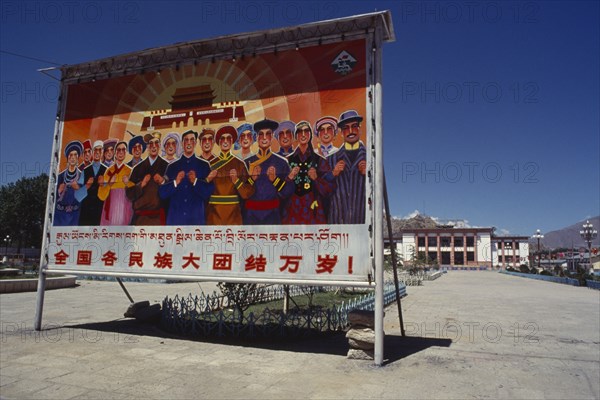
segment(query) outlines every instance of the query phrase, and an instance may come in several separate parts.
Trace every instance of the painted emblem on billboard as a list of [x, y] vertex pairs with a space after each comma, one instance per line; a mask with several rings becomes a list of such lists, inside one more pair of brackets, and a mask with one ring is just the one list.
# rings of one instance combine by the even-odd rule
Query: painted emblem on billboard
[[335, 72], [343, 76], [349, 74], [353, 69], [357, 61], [351, 54], [344, 50], [336, 56], [334, 60], [332, 61], [331, 65]]

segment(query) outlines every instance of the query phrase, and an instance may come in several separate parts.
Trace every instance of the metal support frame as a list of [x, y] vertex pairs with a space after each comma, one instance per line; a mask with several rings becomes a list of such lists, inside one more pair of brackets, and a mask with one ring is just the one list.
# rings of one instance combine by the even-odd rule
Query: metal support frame
[[[372, 261], [374, 266], [375, 292], [375, 364], [381, 366], [383, 362], [384, 336], [383, 325], [384, 310], [383, 225], [383, 188], [384, 182], [383, 171], [382, 86], [381, 59], [382, 42], [395, 40], [388, 11], [344, 18], [353, 24], [355, 20], [377, 19], [382, 18], [383, 24], [377, 22], [374, 30], [372, 24], [366, 25], [355, 32], [357, 38], [366, 38], [369, 65], [372, 70], [368, 75], [369, 94], [373, 107], [368, 119], [373, 139], [368, 145], [371, 153], [372, 192], [370, 197], [373, 201], [372, 205]], [[52, 224], [52, 214], [55, 201], [54, 197], [59, 161], [59, 149], [62, 142], [63, 120], [66, 105], [67, 85], [80, 79], [92, 80], [101, 75], [110, 77], [110, 71], [101, 71], [104, 60], [98, 60], [93, 63], [96, 69], [85, 72], [77, 72], [77, 68], [89, 67], [90, 63], [62, 67], [61, 96], [58, 103], [46, 206], [46, 214], [39, 272], [35, 322], [34, 326], [37, 331], [41, 329], [43, 306], [47, 274], [72, 273], [79, 275], [98, 275], [119, 277], [120, 274], [74, 270], [48, 269], [48, 247], [50, 228]], [[372, 287], [372, 282], [331, 281], [327, 282], [308, 280], [297, 281], [298, 284], [315, 285], [330, 285]], [[142, 72], [151, 66], [133, 66], [128, 70], [127, 63], [130, 57], [139, 57], [143, 52], [120, 56], [122, 60], [123, 74]], [[315, 36], [315, 40], [331, 42], [353, 38], [354, 32], [337, 33], [331, 37], [322, 34]], [[278, 44], [275, 49], [298, 47], [298, 42]], [[333, 20], [316, 23], [303, 28], [311, 28], [339, 22]], [[163, 278], [196, 281], [200, 280], [165, 274]], [[161, 274], [131, 274], [133, 276], [161, 278]], [[116, 279], [132, 303], [133, 301], [120, 279]], [[229, 281], [262, 282], [261, 279], [248, 280], [236, 279], [229, 279]], [[151, 50], [165, 53], [170, 48], [165, 47]], [[271, 47], [258, 49], [262, 52], [272, 51]], [[228, 54], [218, 53], [218, 57], [229, 57]], [[312, 45], [310, 41], [302, 41], [302, 45]], [[196, 56], [186, 61], [198, 60]], [[279, 283], [271, 279], [269, 283]], [[230, 39], [226, 37], [213, 39]], [[151, 67], [157, 69], [158, 64]], [[216, 278], [208, 280], [220, 280]]]
[[34, 323], [34, 329], [37, 331], [41, 330], [42, 322], [43, 307], [45, 295], [48, 258], [47, 249], [49, 241], [50, 229], [53, 219], [53, 209], [56, 199], [54, 199], [59, 159], [58, 153], [62, 137], [62, 118], [64, 115], [66, 103], [66, 86], [61, 83], [61, 94], [58, 100], [56, 117], [54, 131], [54, 138], [51, 157], [46, 202], [45, 218], [39, 269], [39, 274], [36, 301], [36, 309]]
[[396, 301], [398, 309], [399, 322], [400, 326], [401, 336], [405, 337], [405, 331], [403, 323], [403, 317], [401, 305], [401, 299], [399, 293], [399, 282], [397, 270], [398, 262], [396, 256], [395, 247], [396, 249], [395, 241], [393, 237], [391, 218], [387, 188], [387, 181], [385, 177], [385, 170], [383, 173], [384, 177], [383, 188], [384, 194], [385, 210], [387, 223], [388, 233], [388, 241], [390, 245], [391, 256], [393, 265], [392, 267], [394, 276], [395, 292]]
[[122, 278], [117, 277], [116, 279], [122, 289], [128, 298], [131, 304], [132, 303], [133, 305], [134, 301], [133, 298], [131, 296], [124, 285], [121, 279]]

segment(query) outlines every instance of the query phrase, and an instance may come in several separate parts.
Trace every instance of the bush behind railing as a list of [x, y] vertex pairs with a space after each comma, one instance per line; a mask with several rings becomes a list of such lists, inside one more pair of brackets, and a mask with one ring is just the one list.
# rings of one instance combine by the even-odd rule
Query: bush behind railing
[[[165, 298], [162, 304], [161, 325], [164, 329], [178, 334], [207, 337], [211, 336], [222, 337], [288, 337], [309, 336], [316, 333], [341, 331], [348, 326], [348, 312], [354, 309], [373, 310], [375, 303], [375, 294], [371, 291], [334, 307], [326, 309], [313, 307], [307, 310], [290, 309], [287, 314], [279, 310], [264, 309], [259, 315], [252, 312], [244, 315], [236, 311], [230, 312], [224, 311], [231, 306], [225, 297], [215, 292], [211, 294], [191, 295], [184, 297]], [[268, 302], [282, 299], [285, 295], [284, 287], [270, 287], [265, 289], [262, 302]], [[395, 301], [395, 288], [393, 283], [389, 282], [384, 285], [384, 304], [388, 305]], [[304, 295], [307, 289], [297, 286], [289, 286], [290, 296]], [[319, 287], [314, 289], [320, 291], [332, 291], [342, 289], [337, 287]], [[406, 286], [400, 283], [399, 292], [401, 297], [406, 296]]]

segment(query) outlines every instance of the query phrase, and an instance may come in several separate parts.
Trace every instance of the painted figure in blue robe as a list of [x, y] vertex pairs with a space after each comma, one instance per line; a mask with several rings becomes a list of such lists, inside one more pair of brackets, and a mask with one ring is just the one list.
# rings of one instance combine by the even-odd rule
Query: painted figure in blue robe
[[336, 183], [336, 188], [330, 200], [328, 220], [329, 224], [365, 224], [366, 196], [366, 150], [364, 145], [360, 140], [360, 124], [363, 119], [355, 110], [348, 110], [340, 115], [338, 127], [344, 138], [344, 143], [342, 147], [327, 158]]
[[210, 170], [209, 164], [195, 156], [195, 149], [198, 133], [190, 130], [182, 134], [183, 153], [180, 159], [168, 165], [166, 172], [166, 180], [159, 188], [159, 195], [161, 199], [169, 201], [166, 223], [168, 225], [204, 225], [206, 221], [205, 216], [205, 203], [213, 192], [215, 185], [211, 182], [214, 176], [209, 176]]
[[251, 177], [250, 182], [255, 188], [254, 194], [245, 201], [244, 223], [249, 225], [270, 224], [277, 225], [281, 223], [281, 203], [294, 193], [294, 183], [290, 176], [290, 168], [287, 160], [271, 151], [271, 145], [274, 134], [272, 133], [278, 128], [278, 123], [271, 120], [265, 119], [254, 124], [254, 129], [257, 133], [257, 141], [259, 149], [257, 154], [245, 160]]
[[83, 151], [83, 145], [78, 141], [71, 141], [65, 148], [64, 153], [67, 159], [67, 167], [58, 176], [57, 183], [54, 218], [54, 226], [78, 226], [81, 206], [82, 194], [79, 190], [84, 184], [84, 175], [78, 168], [79, 158]]

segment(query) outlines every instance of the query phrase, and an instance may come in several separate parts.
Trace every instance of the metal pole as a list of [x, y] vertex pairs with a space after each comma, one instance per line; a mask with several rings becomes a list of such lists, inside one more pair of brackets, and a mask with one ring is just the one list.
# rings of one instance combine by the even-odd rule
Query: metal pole
[[370, 85], [374, 90], [374, 123], [375, 133], [373, 147], [375, 180], [374, 191], [374, 242], [375, 280], [376, 284], [375, 293], [375, 340], [374, 359], [375, 365], [380, 366], [383, 364], [384, 354], [384, 292], [383, 288], [384, 284], [383, 251], [383, 190], [384, 186], [383, 169], [383, 162], [382, 101], [381, 62], [381, 26], [378, 26], [375, 31], [374, 41], [372, 44], [374, 67], [374, 81], [375, 85]]
[[541, 251], [540, 242], [540, 238], [539, 236], [537, 240], [538, 242], [538, 270], [541, 269]]
[[124, 291], [130, 302], [130, 303], [134, 303], [134, 301], [129, 293], [125, 287], [121, 279], [122, 278], [117, 277], [116, 279], [119, 284], [121, 287], [123, 291]]
[[46, 283], [46, 278], [45, 265], [44, 268], [40, 262], [39, 272], [39, 276], [37, 289], [36, 306], [36, 311], [34, 323], [34, 328], [37, 332], [41, 330], [44, 299]]
[[288, 314], [289, 310], [289, 306], [290, 294], [289, 285], [283, 285], [284, 292], [283, 311], [284, 314]]
[[55, 121], [54, 138], [51, 157], [48, 181], [48, 185], [42, 242], [40, 257], [38, 286], [37, 290], [36, 307], [34, 323], [34, 330], [41, 331], [44, 299], [45, 293], [47, 270], [49, 259], [47, 254], [50, 237], [50, 229], [53, 219], [52, 213], [54, 209], [56, 184], [56, 178], [58, 171], [59, 149], [62, 138], [62, 122], [65, 111], [67, 89], [65, 85], [61, 83], [61, 95], [59, 98], [57, 106], [57, 116]]
[[396, 245], [393, 236], [391, 218], [388, 195], [387, 188], [387, 181], [385, 177], [385, 171], [382, 172], [384, 177], [383, 182], [385, 208], [388, 231], [388, 241], [390, 245], [391, 255], [393, 267], [394, 278], [396, 299], [398, 310], [400, 328], [401, 332], [401, 336], [405, 337], [405, 332], [403, 324], [403, 317], [401, 305], [401, 301], [399, 293], [399, 282], [397, 270]]

